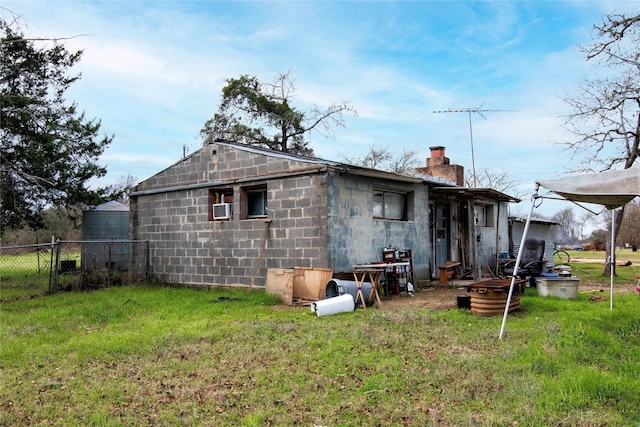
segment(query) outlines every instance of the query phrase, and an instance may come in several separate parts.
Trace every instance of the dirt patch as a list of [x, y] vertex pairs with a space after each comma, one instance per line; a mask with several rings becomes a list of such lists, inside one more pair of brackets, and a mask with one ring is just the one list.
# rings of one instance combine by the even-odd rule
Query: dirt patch
[[[581, 283], [578, 289], [578, 293], [592, 293], [603, 292], [610, 293], [610, 287], [608, 284], [604, 286], [594, 281], [592, 282], [587, 281], [586, 283]], [[628, 285], [624, 284], [614, 283], [614, 294], [636, 293], [636, 285]]]
[[404, 292], [400, 295], [391, 296], [382, 298], [382, 304], [386, 307], [399, 307], [397, 306], [423, 308], [434, 310], [439, 310], [457, 308], [457, 295], [463, 295], [467, 294], [466, 288], [436, 288], [431, 287], [419, 290], [412, 297], [408, 296]]
[[[384, 307], [410, 307], [423, 308], [431, 310], [441, 310], [457, 308], [457, 295], [469, 295], [465, 287], [429, 287], [416, 291], [413, 297], [409, 297], [404, 292], [400, 295], [385, 297], [380, 298]], [[578, 289], [579, 294], [598, 295], [602, 295], [608, 299], [610, 288], [596, 283], [581, 283]], [[635, 286], [631, 285], [614, 284], [614, 294], [635, 293]]]

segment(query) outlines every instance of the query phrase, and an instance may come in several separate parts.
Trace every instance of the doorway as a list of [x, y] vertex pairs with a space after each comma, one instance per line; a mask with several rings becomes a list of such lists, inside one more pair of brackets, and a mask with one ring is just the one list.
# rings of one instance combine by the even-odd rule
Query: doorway
[[431, 245], [433, 249], [432, 271], [438, 271], [438, 266], [443, 264], [449, 260], [450, 256], [451, 244], [450, 240], [451, 232], [451, 222], [450, 218], [451, 208], [451, 204], [435, 203], [430, 205], [430, 223]]

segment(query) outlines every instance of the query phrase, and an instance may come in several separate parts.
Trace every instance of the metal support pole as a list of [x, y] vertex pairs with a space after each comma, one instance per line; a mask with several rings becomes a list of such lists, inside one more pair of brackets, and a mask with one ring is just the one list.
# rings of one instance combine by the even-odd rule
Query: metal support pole
[[474, 188], [478, 187], [477, 186], [477, 178], [475, 164], [474, 146], [473, 137], [472, 125], [471, 110], [468, 111], [469, 121], [470, 134], [471, 150], [472, 164], [473, 176]]
[[503, 336], [507, 318], [516, 278], [518, 272], [523, 250], [531, 221], [532, 213], [535, 207], [535, 201], [538, 197], [538, 191], [539, 185], [536, 185], [536, 190], [532, 198], [531, 208], [526, 221], [520, 245], [518, 251], [518, 253], [513, 273], [511, 280], [509, 291], [506, 303], [499, 338], [501, 340]]
[[611, 226], [611, 240], [610, 273], [610, 311], [613, 311], [614, 287], [614, 280], [616, 263], [615, 250], [615, 208], [611, 212], [612, 225]]

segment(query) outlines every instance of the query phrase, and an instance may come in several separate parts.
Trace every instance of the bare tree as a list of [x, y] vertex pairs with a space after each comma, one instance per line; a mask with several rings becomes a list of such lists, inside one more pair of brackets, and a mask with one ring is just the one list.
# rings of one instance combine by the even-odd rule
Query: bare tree
[[136, 176], [132, 176], [129, 172], [129, 174], [120, 176], [112, 188], [113, 193], [118, 195], [117, 201], [125, 205], [129, 206], [129, 193], [131, 189], [138, 182], [138, 178]]
[[585, 232], [585, 228], [590, 225], [597, 224], [596, 217], [593, 213], [589, 211], [584, 211], [578, 220], [577, 228], [579, 233], [578, 235], [581, 242], [586, 238]]
[[622, 245], [628, 244], [636, 247], [640, 246], [640, 200], [636, 199], [628, 204], [625, 209], [625, 215], [618, 234], [618, 242]]
[[522, 191], [517, 188], [518, 184], [513, 179], [508, 172], [492, 170], [485, 167], [477, 171], [475, 178], [473, 173], [465, 177], [465, 185], [469, 187], [490, 188], [518, 198], [522, 197]]
[[361, 157], [352, 158], [342, 157], [349, 163], [358, 166], [375, 169], [383, 169], [386, 167], [386, 163], [392, 159], [392, 155], [387, 147], [377, 147], [372, 145], [367, 153]]
[[403, 149], [403, 152], [397, 156], [391, 159], [389, 165], [392, 172], [403, 175], [413, 175], [416, 168], [420, 163], [417, 157], [417, 150], [409, 150]]
[[419, 164], [416, 151], [403, 149], [402, 153], [398, 155], [394, 155], [387, 147], [377, 147], [372, 145], [364, 156], [352, 158], [343, 156], [343, 158], [347, 163], [358, 166], [382, 170], [395, 173], [402, 175], [413, 175], [415, 167]]
[[[573, 141], [566, 143], [574, 161], [584, 170], [602, 170], [631, 167], [638, 159], [640, 139], [640, 16], [636, 13], [632, 16], [616, 13], [605, 16], [602, 23], [594, 26], [593, 42], [589, 45], [579, 47], [585, 53], [587, 61], [594, 61], [594, 77], [585, 78], [575, 94], [565, 97], [565, 101], [570, 105], [572, 111], [566, 118], [567, 128], [576, 136]], [[618, 231], [624, 217], [624, 207], [615, 213], [615, 230]], [[608, 263], [603, 273], [610, 274]], [[607, 257], [611, 254], [608, 246]]]
[[574, 213], [572, 208], [565, 208], [552, 215], [551, 221], [558, 223], [558, 225], [552, 227], [552, 237], [555, 242], [566, 244], [574, 244], [579, 239], [578, 224], [574, 217]]

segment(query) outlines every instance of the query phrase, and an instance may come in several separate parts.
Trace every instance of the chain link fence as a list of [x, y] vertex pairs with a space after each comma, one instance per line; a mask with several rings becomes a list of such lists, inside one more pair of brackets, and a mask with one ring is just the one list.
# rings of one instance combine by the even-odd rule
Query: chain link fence
[[121, 240], [97, 240], [93, 241], [58, 241], [46, 244], [0, 247], [0, 301], [7, 301], [70, 290], [87, 290], [133, 283], [147, 282], [150, 276], [149, 265], [149, 241]]
[[0, 247], [0, 301], [31, 297], [46, 293], [49, 289], [52, 276], [52, 267], [55, 255], [54, 244], [39, 244], [35, 245], [29, 245], [6, 247]]

